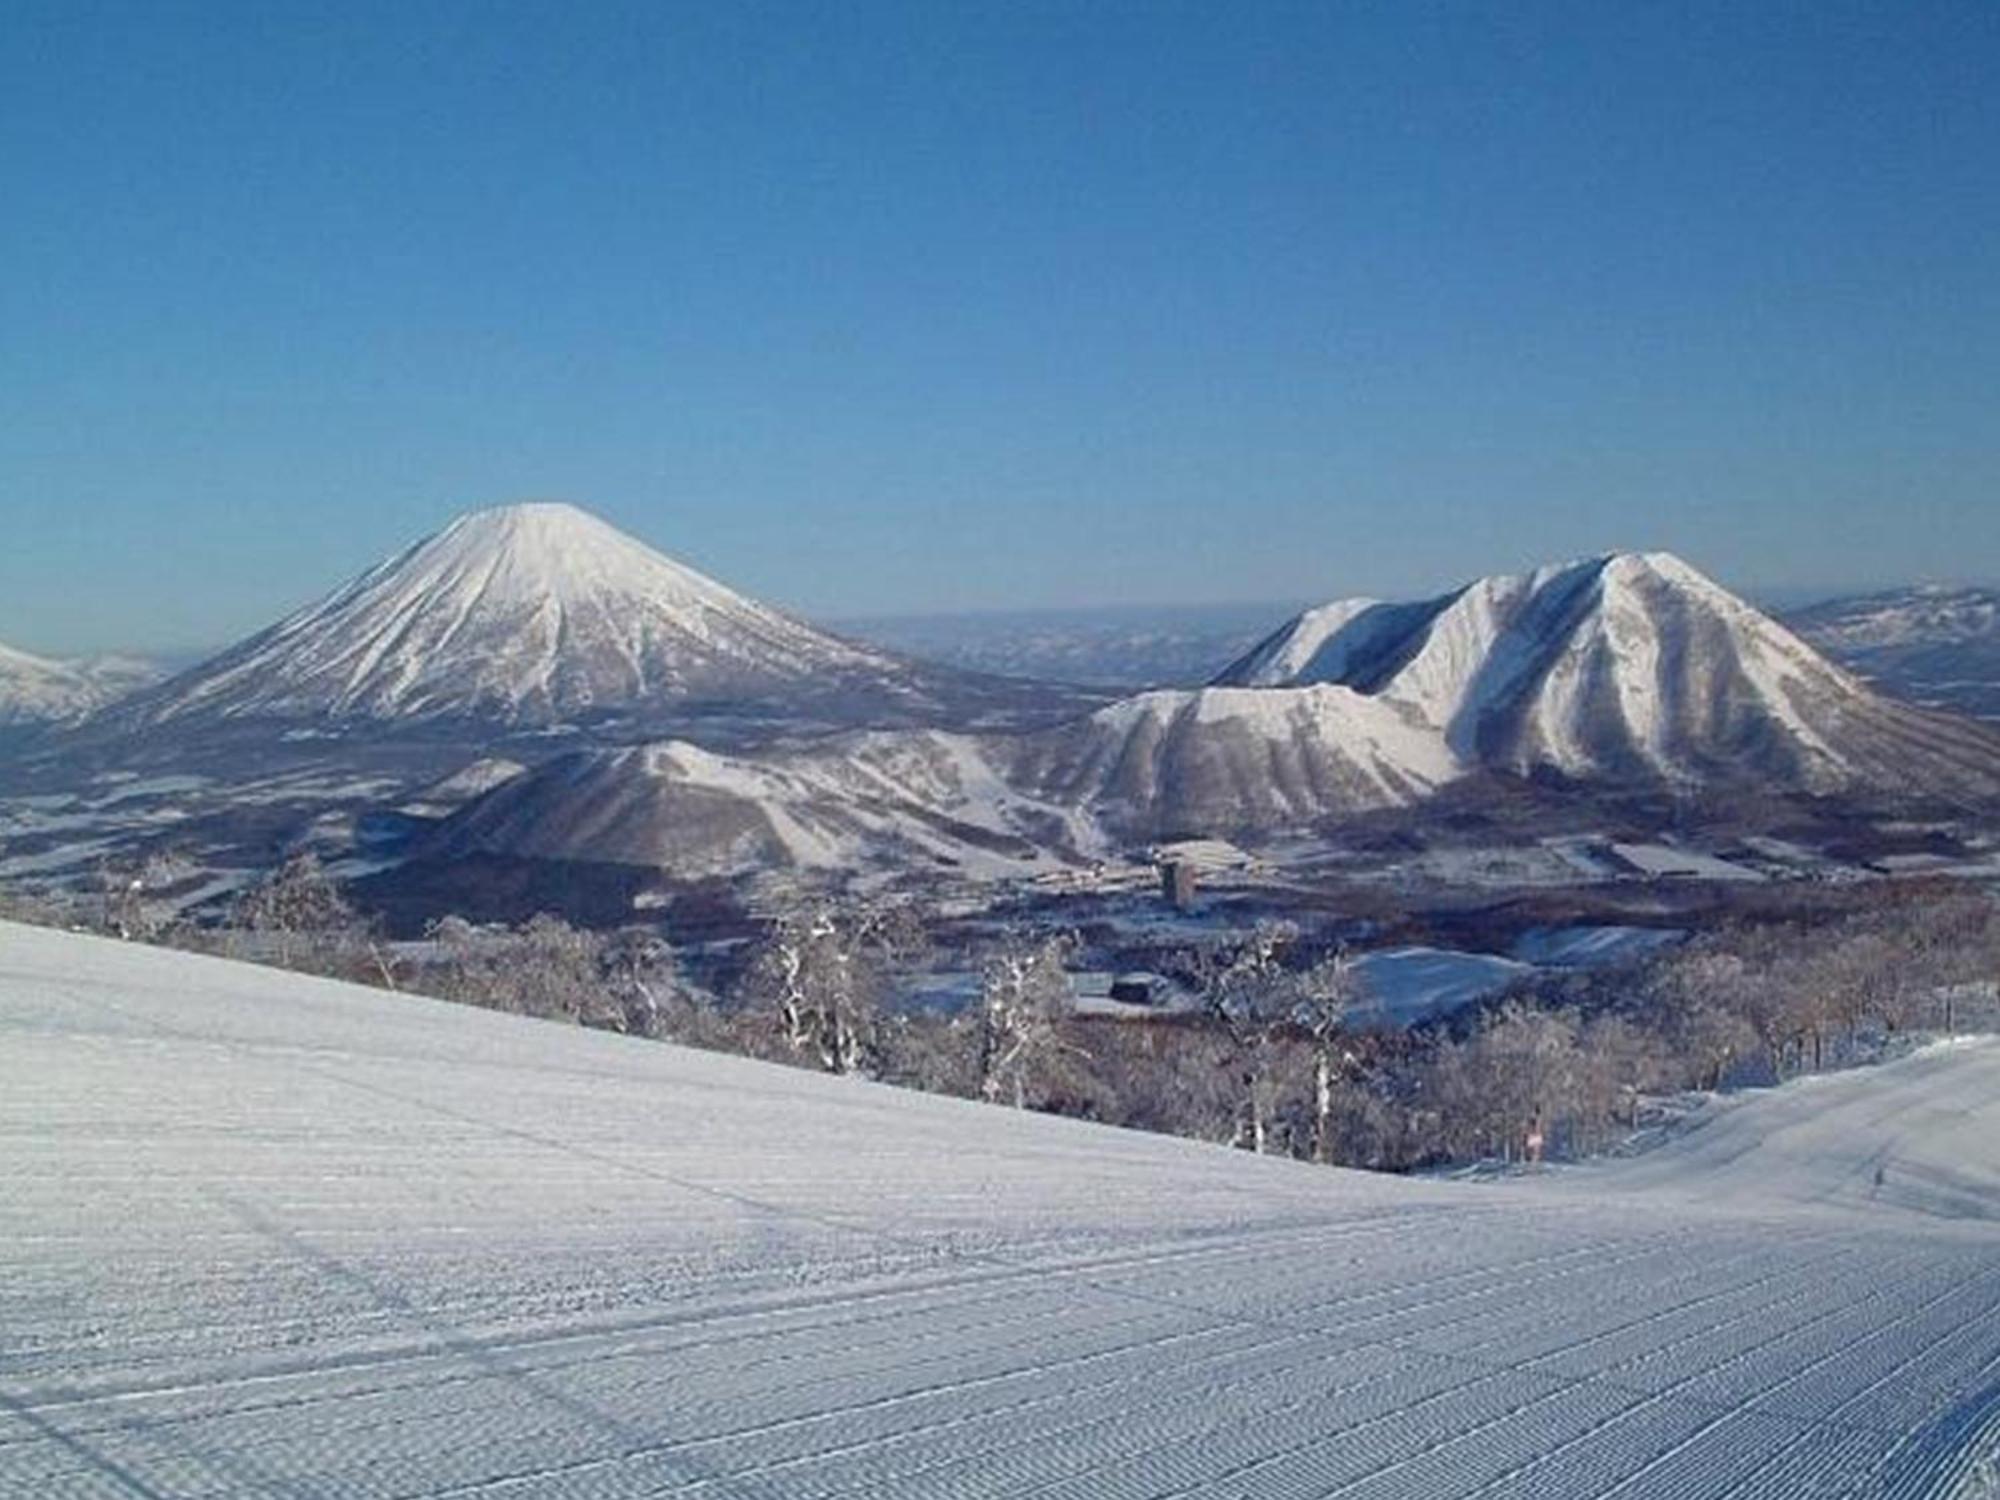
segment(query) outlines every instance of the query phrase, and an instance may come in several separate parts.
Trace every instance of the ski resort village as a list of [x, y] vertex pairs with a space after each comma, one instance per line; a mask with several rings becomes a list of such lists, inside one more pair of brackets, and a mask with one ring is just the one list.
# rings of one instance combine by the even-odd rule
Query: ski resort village
[[0, 1500], [2000, 1500], [2000, 79], [1994, 1], [841, 0], [6, 0], [0, 26]]

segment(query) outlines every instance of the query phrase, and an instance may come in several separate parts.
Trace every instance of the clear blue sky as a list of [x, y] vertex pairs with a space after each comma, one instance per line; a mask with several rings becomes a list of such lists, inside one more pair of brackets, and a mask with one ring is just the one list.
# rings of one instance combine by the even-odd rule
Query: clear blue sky
[[525, 497], [571, 498], [734, 584], [812, 613], [1387, 593], [1614, 546], [1672, 547], [1736, 585], [1799, 590], [2000, 570], [2000, 4], [1484, 4], [696, 3], [111, 5], [9, 0], [0, 31], [0, 640], [51, 651], [218, 642], [316, 594], [463, 509]]

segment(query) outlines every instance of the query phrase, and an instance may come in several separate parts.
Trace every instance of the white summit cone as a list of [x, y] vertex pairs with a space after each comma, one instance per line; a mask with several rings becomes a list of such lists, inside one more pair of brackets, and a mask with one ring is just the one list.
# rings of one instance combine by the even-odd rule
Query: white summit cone
[[832, 636], [731, 590], [570, 504], [535, 502], [470, 513], [338, 590], [146, 695], [132, 707], [141, 722], [270, 719], [409, 720], [472, 718], [530, 727], [688, 702], [757, 699], [798, 691], [821, 693], [859, 685], [892, 692], [910, 670], [900, 660]]

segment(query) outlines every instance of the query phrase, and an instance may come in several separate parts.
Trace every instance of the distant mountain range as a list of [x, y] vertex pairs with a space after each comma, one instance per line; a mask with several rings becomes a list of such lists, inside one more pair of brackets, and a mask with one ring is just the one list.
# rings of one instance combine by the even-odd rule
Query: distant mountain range
[[0, 644], [0, 726], [75, 721], [124, 697], [162, 675], [152, 663], [124, 656], [103, 656], [66, 660], [44, 658]]
[[1128, 689], [1201, 685], [1257, 643], [1291, 611], [1285, 604], [1219, 604], [1180, 606], [1129, 606], [878, 617], [842, 621], [842, 628], [860, 638], [928, 660], [1000, 675]]
[[[60, 663], [0, 652], [0, 698], [14, 717], [84, 722], [43, 735], [36, 775], [69, 765], [77, 745], [112, 759], [197, 743], [209, 780], [284, 746], [330, 772], [391, 774], [404, 815], [431, 826], [423, 851], [625, 862], [717, 875], [784, 864], [836, 867], [891, 857], [1006, 870], [1103, 856], [1145, 840], [1204, 832], [1254, 840], [1328, 828], [1354, 814], [1419, 806], [1448, 788], [1495, 776], [1539, 796], [1618, 788], [1986, 803], [2000, 800], [2000, 732], [1885, 695], [1814, 647], [1816, 641], [1889, 686], [1942, 678], [1995, 649], [1993, 594], [1915, 590], [1799, 612], [1791, 630], [1668, 554], [1612, 554], [1474, 582], [1422, 601], [1342, 600], [1303, 610], [1273, 629], [1210, 616], [1204, 629], [1100, 631], [1071, 666], [1121, 657], [1125, 674], [1188, 670], [1202, 654], [1232, 647], [1200, 683], [1116, 695], [938, 665], [825, 631], [735, 592], [571, 506], [539, 503], [471, 513], [254, 636], [164, 681], [145, 685], [138, 667]], [[1028, 652], [985, 656], [988, 665], [1059, 660], [1059, 630]]]
[[[1277, 605], [1122, 606], [850, 619], [832, 633], [748, 599], [569, 505], [541, 503], [471, 513], [328, 596], [223, 652], [182, 667], [129, 655], [57, 661], [0, 646], [0, 724], [78, 719], [174, 677], [118, 717], [133, 724], [288, 718], [385, 723], [460, 717], [525, 727], [615, 717], [660, 706], [793, 696], [802, 683], [821, 702], [859, 686], [862, 708], [943, 709], [1006, 678], [1109, 689], [1192, 688], [1213, 681], [1270, 636], [1288, 612]], [[1920, 586], [1818, 603], [1780, 616], [1806, 641], [1883, 689], [1934, 706], [2000, 717], [2000, 589]], [[1287, 632], [1330, 628], [1342, 608], [1371, 609], [1370, 629], [1394, 617], [1375, 601], [1362, 599], [1309, 610]]]
[[[842, 622], [844, 629], [865, 640], [941, 663], [994, 673], [1127, 689], [1197, 686], [1208, 682], [1262, 641], [1288, 612], [1254, 604], [1087, 608], [868, 618]], [[1822, 654], [1866, 677], [1875, 687], [1921, 704], [2000, 720], [2000, 589], [1925, 585], [1837, 599], [1773, 613]]]
[[443, 825], [432, 851], [616, 860], [715, 874], [785, 863], [847, 867], [879, 854], [924, 852], [965, 868], [995, 861], [1026, 869], [1044, 857], [1087, 858], [1142, 838], [1201, 832], [1244, 837], [1298, 833], [1352, 812], [1417, 805], [1454, 782], [1494, 774], [1549, 788], [1660, 786], [1699, 792], [1748, 787], [1766, 795], [1866, 795], [1984, 801], [2000, 797], [2000, 733], [1884, 698], [1783, 627], [1671, 555], [1621, 553], [1478, 582], [1416, 603], [1345, 600], [1303, 612], [1202, 688], [1145, 692], [1031, 734], [868, 734], [770, 755], [722, 757], [680, 744], [572, 755], [499, 786]]
[[1929, 586], [1905, 588], [1830, 601], [1791, 613], [1789, 623], [1818, 649], [1838, 659], [1882, 689], [1913, 701], [2000, 721], [2000, 588]]

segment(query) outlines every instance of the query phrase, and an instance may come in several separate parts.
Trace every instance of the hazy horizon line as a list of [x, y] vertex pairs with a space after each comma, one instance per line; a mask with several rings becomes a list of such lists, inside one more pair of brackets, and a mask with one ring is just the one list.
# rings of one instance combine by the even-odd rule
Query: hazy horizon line
[[[838, 628], [954, 622], [1085, 622], [1132, 617], [1227, 615], [1269, 615], [1276, 625], [1299, 611], [1342, 598], [1363, 597], [1360, 591], [1316, 597], [1296, 595], [1270, 599], [1167, 599], [1024, 605], [978, 605], [955, 609], [899, 609], [862, 612], [822, 612], [777, 606], [808, 622]], [[218, 639], [140, 645], [125, 641], [104, 645], [65, 648], [34, 644], [31, 638], [0, 633], [0, 645], [60, 663], [126, 656], [179, 670], [204, 661], [276, 623], [282, 615]], [[1784, 613], [1834, 601], [1908, 589], [2000, 588], [2000, 577], [1944, 579], [1922, 578], [1836, 585], [1732, 586], [1732, 591], [1768, 612]], [[1463, 586], [1463, 582], [1427, 594], [1389, 593], [1389, 600], [1433, 597]]]

